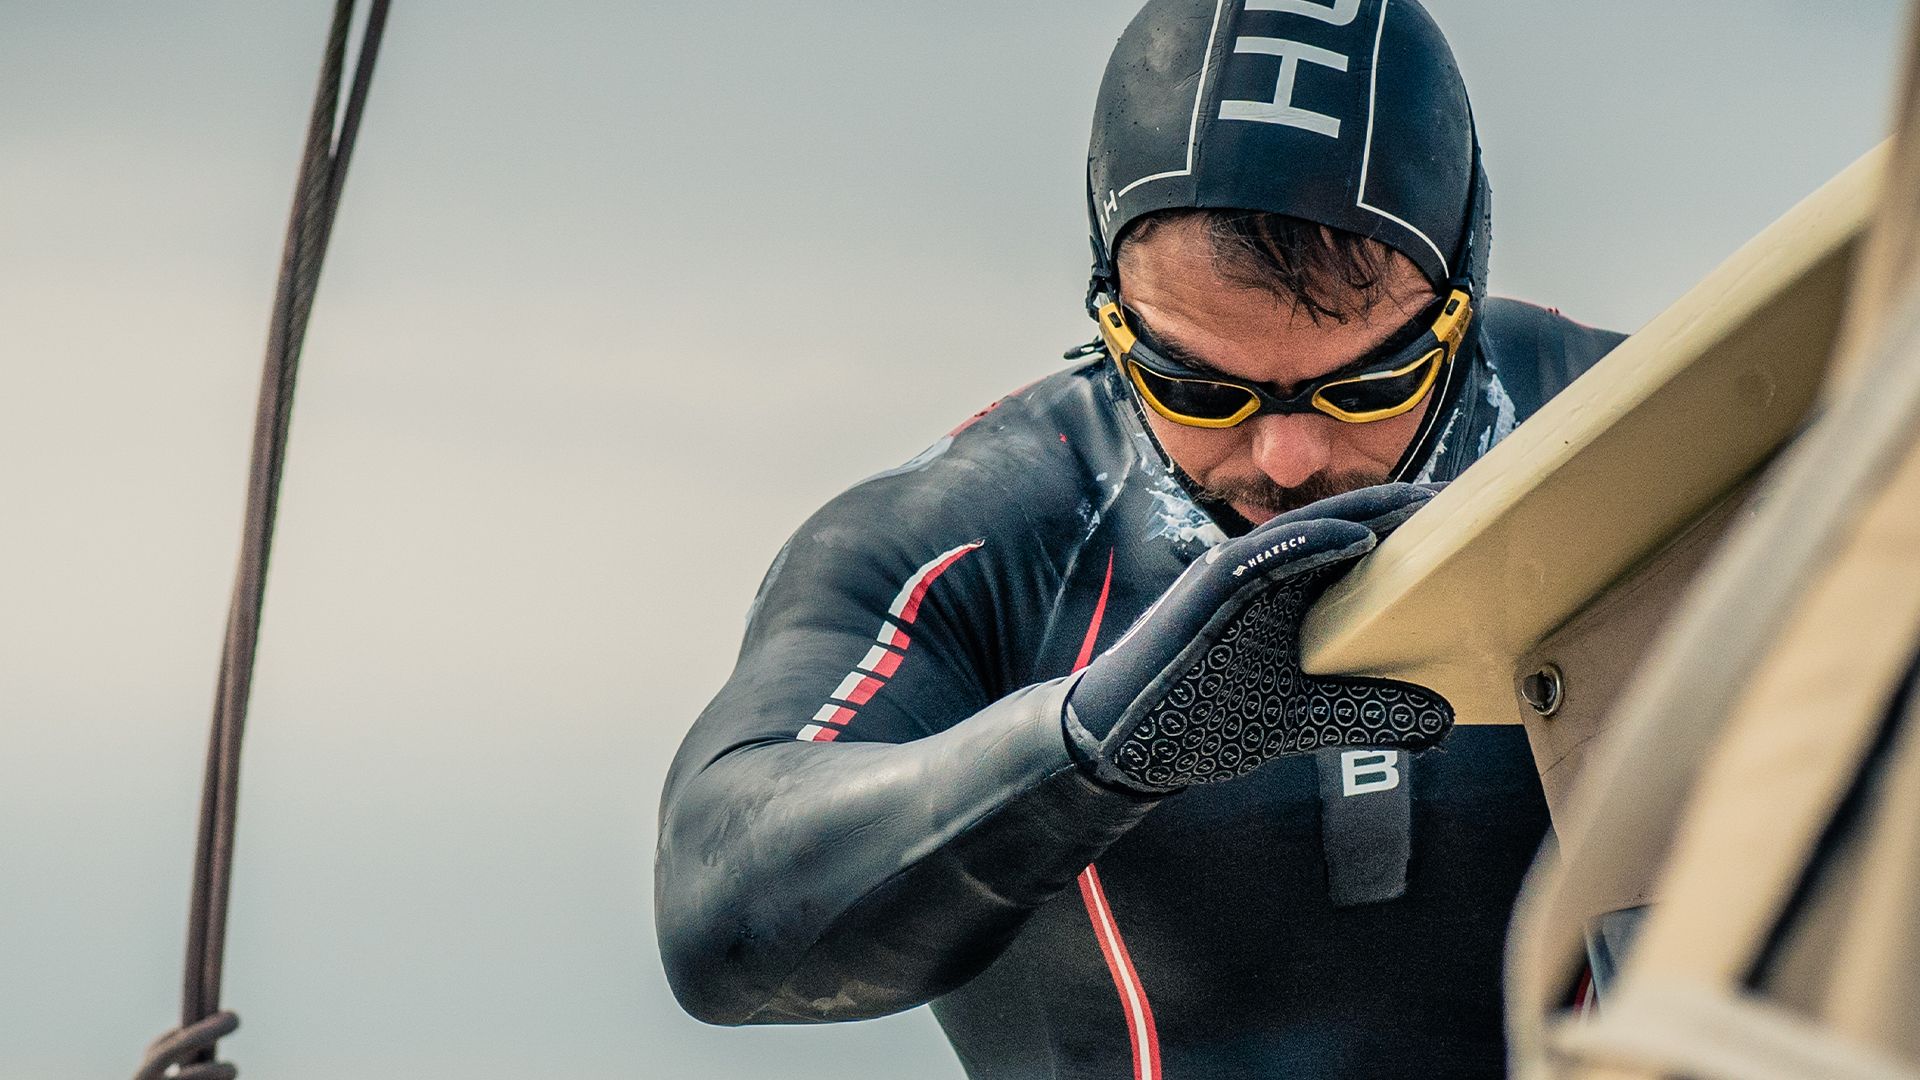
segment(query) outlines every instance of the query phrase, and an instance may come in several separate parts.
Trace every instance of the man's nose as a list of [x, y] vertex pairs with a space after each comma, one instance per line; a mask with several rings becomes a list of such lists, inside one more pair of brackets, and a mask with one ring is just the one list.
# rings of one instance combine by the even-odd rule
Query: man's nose
[[1246, 422], [1251, 429], [1253, 459], [1256, 466], [1277, 485], [1289, 488], [1298, 486], [1327, 467], [1330, 461], [1336, 421], [1320, 415], [1269, 414], [1255, 417]]

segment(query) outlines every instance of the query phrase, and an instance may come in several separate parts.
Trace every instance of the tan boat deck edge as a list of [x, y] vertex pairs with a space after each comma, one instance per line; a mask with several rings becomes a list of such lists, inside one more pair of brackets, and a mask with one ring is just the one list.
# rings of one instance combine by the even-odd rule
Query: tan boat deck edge
[[1862, 158], [1736, 252], [1702, 282], [1572, 385], [1470, 469], [1324, 597], [1307, 620], [1302, 648], [1308, 670], [1399, 677], [1433, 687], [1454, 703], [1461, 723], [1518, 723], [1533, 716], [1516, 694], [1517, 660], [1719, 501], [1797, 429], [1816, 397], [1840, 322], [1850, 261], [1877, 198], [1886, 153], [1883, 146]]

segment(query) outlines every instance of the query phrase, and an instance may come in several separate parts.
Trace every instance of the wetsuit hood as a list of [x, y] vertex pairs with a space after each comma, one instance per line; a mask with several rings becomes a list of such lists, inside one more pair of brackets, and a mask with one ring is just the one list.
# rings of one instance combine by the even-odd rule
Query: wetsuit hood
[[[1479, 309], [1484, 301], [1490, 229], [1490, 196], [1463, 79], [1440, 29], [1416, 0], [1150, 0], [1119, 38], [1101, 83], [1089, 148], [1087, 192], [1094, 263], [1087, 307], [1094, 312], [1101, 296], [1118, 297], [1112, 252], [1130, 224], [1150, 212], [1180, 208], [1248, 210], [1287, 215], [1378, 240], [1409, 258], [1438, 289], [1465, 289]], [[1393, 476], [1407, 478], [1425, 466], [1472, 373], [1476, 325]]]
[[1472, 229], [1470, 206], [1479, 171], [1473, 120], [1461, 74], [1439, 29], [1415, 0], [1151, 0], [1119, 38], [1101, 84], [1089, 148], [1088, 179], [1095, 242], [1108, 250], [1134, 220], [1153, 211], [1175, 208], [1242, 209], [1289, 215], [1382, 241], [1410, 258], [1436, 286], [1466, 275]]

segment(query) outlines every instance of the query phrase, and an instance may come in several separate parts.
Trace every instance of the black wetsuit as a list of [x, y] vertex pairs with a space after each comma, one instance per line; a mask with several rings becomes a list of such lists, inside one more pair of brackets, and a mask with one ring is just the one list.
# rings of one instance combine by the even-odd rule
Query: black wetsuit
[[[1153, 801], [1093, 784], [1069, 757], [1059, 725], [1065, 678], [1120, 636], [1192, 560], [1237, 526], [1197, 506], [1144, 424], [1110, 362], [1091, 361], [1012, 394], [906, 464], [861, 483], [812, 516], [779, 554], [757, 597], [736, 671], [689, 733], [665, 785], [656, 883], [658, 931], [669, 977], [683, 1006], [711, 1023], [817, 1022], [876, 1016], [928, 1002], [974, 1078], [1492, 1077], [1504, 1073], [1500, 988], [1501, 944], [1512, 901], [1546, 827], [1545, 804], [1521, 727], [1461, 725], [1437, 748], [1371, 771], [1355, 795], [1331, 789], [1330, 801], [1411, 793], [1411, 853], [1400, 898], [1338, 906], [1330, 893], [1322, 818], [1324, 765], [1311, 756], [1280, 759], [1248, 776]], [[1490, 301], [1467, 354], [1473, 369], [1421, 478], [1450, 479], [1620, 340], [1526, 304]]]

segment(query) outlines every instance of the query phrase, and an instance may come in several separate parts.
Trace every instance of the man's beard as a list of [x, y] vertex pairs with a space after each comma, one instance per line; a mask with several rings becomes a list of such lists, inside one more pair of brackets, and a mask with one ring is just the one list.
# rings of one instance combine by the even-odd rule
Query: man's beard
[[1332, 496], [1387, 482], [1387, 474], [1353, 471], [1339, 474], [1317, 474], [1295, 487], [1282, 487], [1263, 474], [1248, 479], [1227, 481], [1214, 486], [1202, 485], [1202, 492], [1206, 499], [1229, 505], [1244, 515], [1251, 509], [1272, 516], [1277, 516]]

